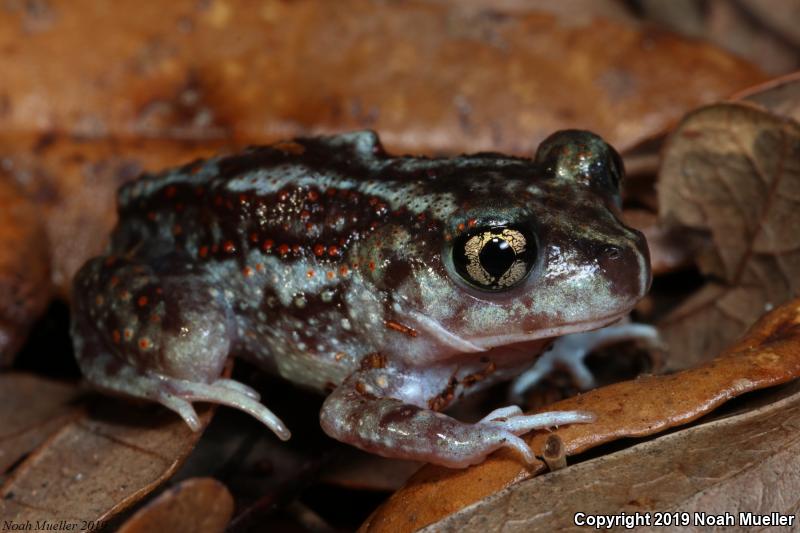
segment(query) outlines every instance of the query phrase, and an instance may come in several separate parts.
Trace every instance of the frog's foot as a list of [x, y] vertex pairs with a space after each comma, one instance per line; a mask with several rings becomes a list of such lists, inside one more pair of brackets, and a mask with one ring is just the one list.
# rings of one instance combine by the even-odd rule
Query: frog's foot
[[595, 380], [591, 372], [585, 364], [585, 357], [594, 350], [600, 347], [619, 342], [630, 340], [640, 340], [651, 346], [660, 346], [660, 339], [656, 329], [651, 325], [628, 323], [601, 328], [597, 330], [567, 335], [556, 340], [550, 349], [538, 359], [532, 367], [518, 376], [511, 386], [510, 395], [512, 401], [519, 402], [529, 390], [538, 384], [556, 368], [563, 367], [571, 374], [578, 387], [582, 390], [587, 390], [595, 386]]
[[[516, 405], [495, 410], [475, 424], [461, 422], [444, 414], [422, 407], [412, 398], [403, 399], [390, 396], [381, 396], [381, 392], [401, 392], [407, 390], [405, 376], [395, 375], [382, 369], [369, 369], [357, 372], [330, 394], [323, 405], [320, 416], [321, 424], [325, 432], [332, 437], [370, 452], [389, 457], [429, 462], [456, 468], [460, 468], [481, 462], [491, 453], [501, 448], [510, 448], [516, 451], [527, 464], [535, 460], [534, 454], [520, 436], [532, 430], [566, 424], [591, 422], [595, 417], [589, 413], [574, 411], [555, 412], [526, 415]], [[410, 379], [417, 384], [417, 377]]]
[[520, 436], [534, 430], [555, 427], [562, 425], [577, 423], [589, 423], [595, 421], [596, 417], [591, 413], [579, 411], [557, 411], [526, 415], [516, 404], [494, 410], [483, 418], [475, 425], [481, 428], [486, 428], [492, 431], [500, 431], [505, 440], [504, 445], [517, 451], [527, 464], [533, 464], [535, 456], [524, 440]]
[[236, 381], [225, 379], [219, 379], [209, 384], [158, 376], [162, 385], [155, 400], [179, 414], [193, 430], [199, 429], [200, 425], [191, 402], [207, 402], [225, 405], [241, 410], [249, 414], [261, 422], [274, 432], [280, 439], [285, 441], [290, 438], [291, 434], [282, 421], [271, 411], [258, 401], [258, 394], [249, 387]]

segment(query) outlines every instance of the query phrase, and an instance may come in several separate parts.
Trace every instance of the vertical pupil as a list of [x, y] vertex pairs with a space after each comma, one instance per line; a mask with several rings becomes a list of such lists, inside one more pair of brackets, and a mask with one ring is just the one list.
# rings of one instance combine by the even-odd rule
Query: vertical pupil
[[495, 236], [483, 246], [479, 254], [479, 259], [482, 266], [492, 277], [497, 278], [501, 276], [509, 269], [516, 259], [516, 254], [513, 249], [507, 241], [501, 237]]

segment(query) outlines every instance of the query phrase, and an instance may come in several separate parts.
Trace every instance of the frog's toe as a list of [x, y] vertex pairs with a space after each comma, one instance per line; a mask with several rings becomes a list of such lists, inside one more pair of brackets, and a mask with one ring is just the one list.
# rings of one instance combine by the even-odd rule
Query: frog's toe
[[568, 424], [593, 422], [597, 419], [592, 413], [581, 411], [554, 411], [528, 415], [522, 414], [518, 407], [512, 406], [493, 411], [478, 423], [482, 425], [499, 428], [517, 435], [522, 435], [536, 429], [549, 428]]
[[[225, 379], [221, 379], [209, 384], [169, 378], [165, 394], [174, 396], [187, 402], [210, 402], [229, 406], [246, 412], [261, 422], [274, 432], [282, 440], [287, 440], [291, 437], [291, 433], [285, 425], [274, 413], [261, 403], [253, 395], [258, 395], [249, 387], [236, 381]], [[189, 422], [183, 414], [164, 401], [160, 399], [161, 403], [179, 413]]]
[[248, 396], [257, 401], [260, 401], [260, 394], [256, 390], [249, 386], [240, 382], [233, 380], [224, 378], [220, 378], [214, 382], [214, 385], [240, 392]]

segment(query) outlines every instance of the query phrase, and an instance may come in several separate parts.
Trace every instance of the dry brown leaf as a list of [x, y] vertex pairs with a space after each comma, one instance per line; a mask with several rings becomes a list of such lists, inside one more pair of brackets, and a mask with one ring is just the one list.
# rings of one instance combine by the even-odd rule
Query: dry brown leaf
[[[173, 413], [157, 406], [138, 408], [120, 401], [100, 397], [91, 407], [88, 416], [79, 417], [66, 424], [17, 467], [13, 474], [0, 488], [0, 517], [17, 522], [44, 520], [55, 522], [63, 520], [80, 524], [84, 521], [104, 522], [133, 505], [172, 475], [182, 463], [201, 435], [201, 431], [193, 432]], [[213, 413], [213, 406], [203, 406], [198, 412], [203, 428], [207, 425]]]
[[760, 106], [778, 115], [800, 121], [800, 71], [774, 79], [736, 94], [731, 98], [734, 100], [745, 100]]
[[659, 184], [660, 215], [666, 223], [709, 233], [714, 244], [697, 258], [701, 271], [714, 280], [660, 322], [660, 329], [670, 348], [669, 368], [683, 368], [718, 351], [744, 332], [762, 313], [800, 293], [800, 211], [796, 208], [800, 197], [800, 125], [749, 105], [732, 103], [707, 107], [689, 114], [667, 142]]
[[41, 444], [47, 438], [59, 428], [83, 413], [83, 405], [78, 401], [81, 395], [80, 389], [74, 384], [52, 380], [29, 374], [15, 373], [0, 374], [0, 476], [4, 475], [10, 467]]
[[[717, 515], [732, 513], [738, 518], [738, 512], [797, 514], [798, 504], [795, 496], [800, 490], [800, 391], [800, 386], [794, 382], [781, 392], [783, 397], [765, 406], [730, 417], [692, 427], [544, 476], [540, 476], [508, 488], [431, 526], [424, 531], [450, 532], [481, 532], [502, 527], [503, 532], [556, 531], [586, 531], [574, 524], [575, 513], [609, 515], [643, 513], [703, 513]], [[708, 527], [673, 527], [666, 530], [685, 531], [709, 531]], [[664, 527], [638, 527], [635, 531], [665, 531]]]
[[[142, 139], [136, 140], [99, 139], [95, 140], [46, 135], [20, 135], [6, 134], [0, 136], [0, 159], [6, 172], [23, 187], [36, 209], [37, 219], [44, 220], [46, 239], [39, 240], [49, 243], [52, 266], [52, 280], [63, 297], [68, 294], [72, 276], [87, 259], [100, 253], [106, 245], [109, 234], [116, 220], [116, 190], [123, 182], [136, 178], [142, 171], [153, 171], [188, 162], [193, 159], [211, 155], [224, 147], [220, 142], [184, 142]], [[36, 251], [36, 246], [26, 246], [37, 241], [32, 239], [13, 247], [19, 263], [27, 257], [24, 251], [30, 248], [28, 255]], [[32, 291], [28, 298], [48, 298], [47, 284], [40, 282], [36, 291]], [[47, 262], [40, 257], [26, 265], [32, 275], [40, 268], [46, 268]], [[6, 284], [0, 275], [0, 294]], [[0, 239], [3, 230], [0, 223]]]
[[118, 529], [118, 533], [148, 533], [154, 531], [168, 531], [172, 533], [220, 533], [224, 531], [233, 514], [234, 508], [234, 500], [228, 489], [220, 482], [212, 478], [191, 478], [169, 489], [138, 511]]
[[[601, 444], [625, 437], [643, 437], [695, 420], [732, 398], [754, 390], [787, 382], [800, 376], [800, 298], [769, 313], [753, 326], [746, 336], [715, 359], [700, 366], [671, 375], [642, 377], [635, 380], [613, 384], [548, 406], [547, 410], [581, 409], [595, 413], [598, 421], [591, 424], [569, 426], [555, 431], [562, 441], [567, 455], [574, 455]], [[482, 464], [464, 470], [455, 470], [429, 465], [413, 476], [405, 487], [392, 495], [361, 527], [361, 532], [408, 532], [429, 525], [512, 484], [534, 476], [545, 469], [544, 463], [539, 463], [528, 469], [511, 453], [502, 451], [491, 456]], [[541, 457], [547, 439], [552, 433], [539, 431], [526, 437], [532, 449]]]
[[24, 340], [27, 333], [34, 320], [39, 317], [51, 296], [49, 277], [48, 248], [40, 217], [33, 202], [29, 201], [20, 187], [11, 181], [0, 165], [0, 367], [8, 365]]
[[167, 3], [148, 3], [126, 0], [108, 4], [91, 0], [57, 0], [33, 5], [12, 3], [0, 19], [0, 56], [6, 65], [0, 97], [0, 129], [7, 132], [51, 131], [88, 136], [226, 139], [233, 137], [256, 143], [305, 133], [370, 127], [379, 131], [390, 149], [405, 152], [452, 152], [490, 150], [529, 154], [543, 137], [560, 128], [575, 126], [598, 132], [620, 148], [661, 129], [701, 103], [713, 101], [765, 78], [757, 68], [712, 46], [663, 33], [645, 32], [637, 27], [609, 19], [561, 16], [545, 12], [463, 8], [455, 3], [414, 1], [377, 3], [370, 0], [263, 2], [255, 9], [247, 0], [178, 0]]
[[694, 0], [634, 0], [640, 14], [644, 19], [681, 34], [711, 42], [731, 52], [755, 62], [768, 73], [779, 74], [793, 70], [800, 66], [796, 46], [792, 44], [779, 24], [771, 24], [771, 19], [779, 19], [783, 25], [792, 26], [798, 18], [790, 13], [796, 9], [796, 3], [791, 0], [705, 0], [701, 2]]

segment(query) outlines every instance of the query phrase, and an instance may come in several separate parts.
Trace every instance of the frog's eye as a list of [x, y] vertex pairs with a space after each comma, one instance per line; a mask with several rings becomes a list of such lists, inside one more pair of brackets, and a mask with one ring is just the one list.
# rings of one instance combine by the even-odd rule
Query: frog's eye
[[524, 229], [509, 227], [493, 227], [472, 230], [461, 235], [453, 242], [452, 257], [456, 272], [464, 281], [477, 288], [489, 291], [503, 291], [515, 286], [525, 278], [532, 268], [536, 258], [536, 244], [534, 236]]

